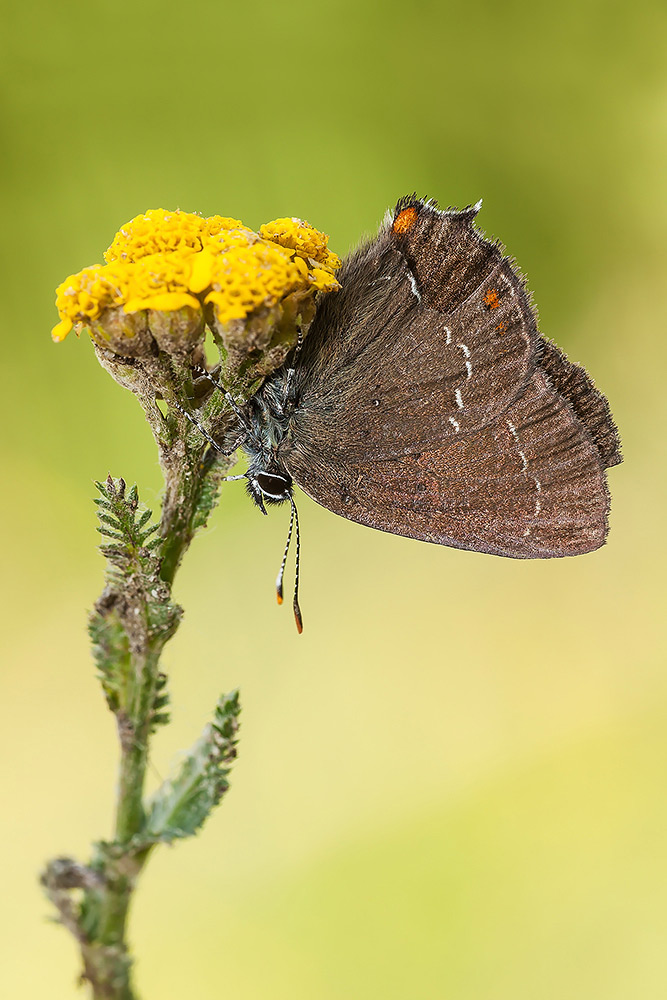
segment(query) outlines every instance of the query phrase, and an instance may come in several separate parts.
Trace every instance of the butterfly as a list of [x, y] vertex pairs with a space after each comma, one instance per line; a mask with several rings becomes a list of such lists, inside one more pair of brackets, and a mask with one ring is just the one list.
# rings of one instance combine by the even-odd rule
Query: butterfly
[[322, 297], [308, 333], [282, 368], [269, 377], [244, 407], [236, 407], [239, 441], [250, 462], [245, 477], [250, 495], [265, 514], [267, 505], [289, 502], [292, 510], [287, 542], [277, 582], [278, 598], [282, 602], [282, 579], [295, 521], [297, 570], [293, 605], [298, 631], [303, 627], [298, 599], [299, 531], [293, 488], [295, 483], [320, 505], [352, 521], [398, 535], [449, 546], [514, 558], [546, 558], [579, 555], [600, 547], [607, 537], [609, 505], [606, 469], [621, 462], [620, 439], [607, 402], [584, 368], [569, 361], [562, 351], [538, 332], [535, 313], [524, 281], [498, 243], [487, 240], [473, 225], [481, 203], [463, 210], [440, 210], [434, 200], [404, 196], [386, 216], [377, 236], [349, 255], [339, 271], [340, 291]]

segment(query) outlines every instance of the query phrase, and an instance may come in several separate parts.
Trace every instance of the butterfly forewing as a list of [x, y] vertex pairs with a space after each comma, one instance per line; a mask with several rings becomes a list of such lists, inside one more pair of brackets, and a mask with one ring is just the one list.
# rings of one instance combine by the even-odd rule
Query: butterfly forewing
[[483, 239], [473, 228], [475, 210], [443, 212], [415, 198], [401, 200], [376, 239], [348, 258], [341, 272], [342, 291], [323, 300], [306, 341], [294, 380], [295, 408], [279, 456], [297, 483], [318, 502], [349, 519], [390, 532], [458, 547], [523, 558], [573, 555], [599, 547], [606, 535], [608, 502], [604, 466], [620, 459], [617, 434], [605, 399], [582, 370], [540, 337], [524, 283], [496, 244]]
[[[294, 420], [298, 437], [313, 423], [344, 435], [349, 454], [364, 455], [371, 439], [381, 457], [432, 447], [449, 438], [484, 426], [500, 415], [525, 388], [535, 367], [538, 338], [533, 315], [521, 282], [496, 247], [472, 232], [472, 213], [463, 213], [462, 229], [482, 251], [464, 292], [447, 312], [440, 309], [427, 271], [412, 272], [409, 259], [402, 251], [404, 240], [387, 225], [374, 242], [347, 260], [341, 275], [342, 291], [324, 300], [305, 344], [297, 376], [299, 403]], [[444, 227], [452, 217], [430, 212]]]

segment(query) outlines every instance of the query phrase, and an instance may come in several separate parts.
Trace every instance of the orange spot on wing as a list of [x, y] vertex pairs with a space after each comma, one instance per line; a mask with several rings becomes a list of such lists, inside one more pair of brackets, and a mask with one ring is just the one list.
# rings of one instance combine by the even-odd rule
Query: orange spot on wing
[[495, 288], [491, 288], [487, 290], [484, 296], [484, 301], [488, 308], [492, 310], [498, 308], [500, 304], [500, 302], [497, 290]]
[[398, 235], [402, 235], [406, 233], [413, 227], [417, 220], [418, 213], [416, 207], [411, 207], [403, 210], [396, 217], [393, 224], [393, 231]]
[[497, 335], [501, 335], [507, 330], [507, 325], [505, 321], [502, 321], [496, 325], [495, 330], [499, 334]]

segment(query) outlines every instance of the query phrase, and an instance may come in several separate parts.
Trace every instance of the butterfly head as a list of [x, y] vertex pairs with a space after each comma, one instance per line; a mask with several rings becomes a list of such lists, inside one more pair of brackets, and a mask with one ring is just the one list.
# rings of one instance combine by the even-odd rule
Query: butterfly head
[[285, 567], [294, 527], [296, 531], [296, 555], [295, 578], [293, 601], [293, 611], [298, 632], [302, 633], [303, 623], [298, 599], [300, 548], [300, 535], [298, 515], [292, 489], [293, 481], [289, 473], [275, 461], [268, 463], [261, 462], [261, 452], [252, 457], [246, 475], [248, 492], [255, 503], [263, 513], [267, 514], [265, 504], [274, 505], [289, 502], [291, 511], [288, 533], [284, 552], [276, 582], [276, 591], [278, 603], [283, 604], [283, 582]]

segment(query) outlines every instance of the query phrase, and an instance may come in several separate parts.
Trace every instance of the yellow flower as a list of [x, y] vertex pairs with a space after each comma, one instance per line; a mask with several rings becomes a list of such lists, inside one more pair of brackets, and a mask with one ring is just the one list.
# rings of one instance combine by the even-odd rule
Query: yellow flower
[[199, 300], [190, 293], [190, 280], [194, 253], [174, 253], [158, 253], [143, 257], [139, 260], [126, 265], [128, 275], [127, 298], [123, 304], [126, 312], [130, 313], [149, 308], [164, 311], [180, 310], [185, 304], [197, 309], [200, 305]]
[[300, 256], [311, 259], [331, 272], [341, 266], [341, 259], [327, 249], [328, 239], [327, 235], [317, 230], [308, 223], [296, 218], [281, 218], [260, 226], [260, 235], [264, 238], [296, 251]]
[[98, 318], [103, 309], [124, 303], [128, 289], [128, 276], [124, 267], [115, 265], [94, 265], [68, 277], [56, 290], [56, 303], [61, 320], [52, 331], [53, 340], [58, 342], [64, 339], [76, 323], [87, 323]]
[[233, 246], [212, 259], [210, 282], [212, 289], [204, 300], [215, 305], [217, 319], [222, 323], [243, 318], [260, 306], [271, 306], [305, 282], [300, 269], [295, 263], [290, 253], [283, 248], [262, 240], [245, 246]]
[[202, 293], [211, 286], [217, 259], [228, 251], [240, 247], [246, 248], [261, 239], [255, 233], [242, 226], [238, 228], [219, 232], [206, 243], [202, 251], [193, 256], [192, 269], [190, 280], [190, 289], [195, 293]]
[[116, 260], [136, 261], [145, 256], [187, 250], [200, 250], [207, 235], [205, 226], [206, 220], [197, 215], [179, 211], [169, 212], [158, 208], [136, 217], [119, 230], [104, 256], [108, 264]]

